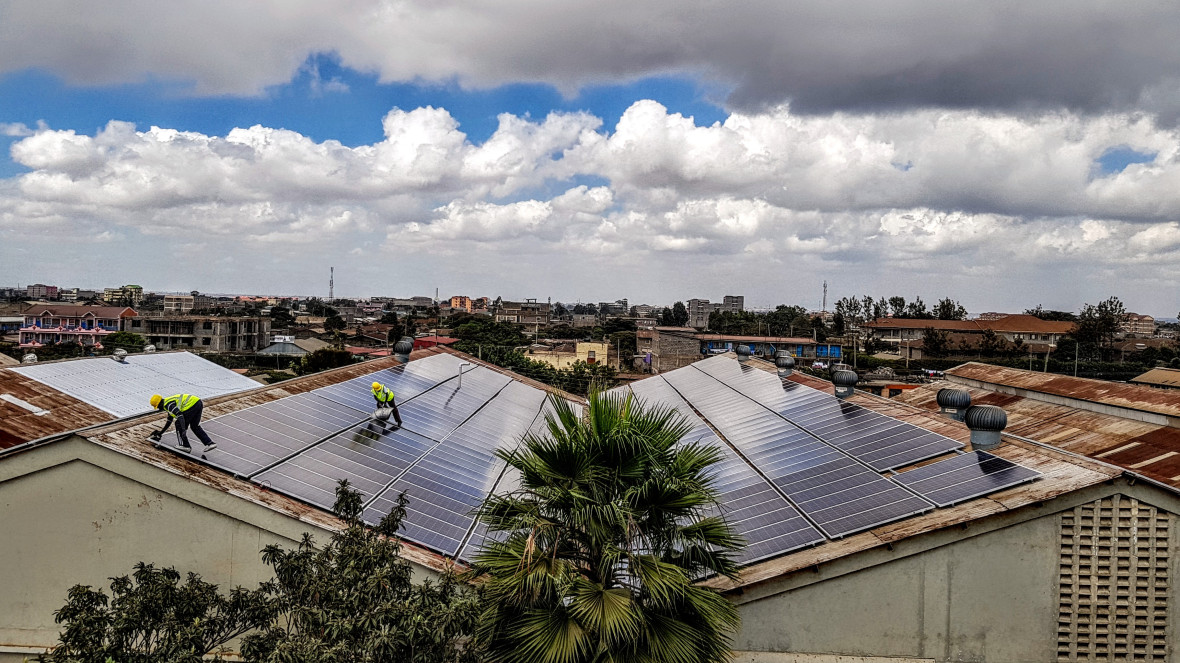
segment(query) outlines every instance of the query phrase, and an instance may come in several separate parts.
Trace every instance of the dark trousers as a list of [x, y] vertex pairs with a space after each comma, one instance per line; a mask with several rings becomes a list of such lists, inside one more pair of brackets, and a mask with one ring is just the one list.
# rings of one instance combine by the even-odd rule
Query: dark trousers
[[392, 415], [398, 427], [402, 427], [402, 420], [395, 401], [391, 399], [391, 400], [384, 402], [378, 400], [377, 403], [379, 408], [388, 407], [392, 409]]
[[175, 422], [176, 426], [177, 434], [180, 439], [183, 446], [188, 447], [190, 446], [187, 435], [186, 429], [191, 428], [198, 438], [205, 446], [209, 446], [213, 444], [210, 438], [200, 425], [203, 409], [203, 402], [199, 401], [188, 409], [181, 413], [181, 416], [177, 417]]

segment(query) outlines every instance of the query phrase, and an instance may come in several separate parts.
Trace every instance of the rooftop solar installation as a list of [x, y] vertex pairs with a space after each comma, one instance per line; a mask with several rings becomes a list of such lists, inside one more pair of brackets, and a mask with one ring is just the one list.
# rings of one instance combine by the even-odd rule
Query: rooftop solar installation
[[837, 538], [934, 509], [933, 504], [875, 472], [869, 467], [831, 446], [809, 435], [777, 414], [692, 366], [662, 375], [672, 386], [740, 451], [751, 464], [767, 477], [829, 538]]
[[[516, 445], [526, 432], [543, 433], [552, 406], [542, 391], [489, 368], [443, 353], [312, 391], [240, 410], [202, 424], [219, 445], [199, 460], [324, 509], [331, 509], [339, 479], [347, 478], [365, 499], [364, 521], [374, 525], [392, 509], [403, 490], [410, 499], [403, 538], [447, 555], [468, 561], [491, 534], [476, 520], [478, 507], [489, 492], [504, 493], [520, 488], [519, 475], [495, 456], [495, 450]], [[710, 359], [624, 387], [644, 401], [673, 408], [691, 424], [685, 440], [715, 445], [723, 457], [712, 469], [723, 515], [748, 542], [738, 561], [746, 564], [972, 498], [1036, 478], [1038, 473], [987, 453], [963, 454], [888, 478], [878, 471], [914, 462], [910, 459], [957, 442], [924, 431], [724, 357]], [[395, 391], [403, 427], [370, 419], [375, 405], [370, 386], [376, 380]]]
[[785, 381], [763, 370], [721, 356], [699, 362], [693, 365], [734, 389], [774, 411], [789, 421], [834, 447], [854, 457], [880, 472], [902, 467], [963, 448], [960, 442], [836, 398], [832, 395], [793, 382]]
[[154, 393], [168, 396], [179, 393], [188, 393], [206, 398], [258, 388], [260, 383], [187, 352], [128, 355], [123, 363], [108, 357], [91, 358], [16, 367], [9, 369], [120, 418], [152, 411], [149, 400]]
[[950, 506], [954, 504], [1035, 480], [1041, 476], [1038, 472], [984, 451], [973, 451], [898, 474], [895, 479], [926, 497], [941, 507]]
[[653, 377], [633, 383], [630, 388], [635, 395], [646, 403], [673, 407], [693, 428], [683, 439], [716, 446], [722, 453], [722, 460], [711, 469], [725, 519], [747, 543], [736, 561], [745, 564], [823, 542], [825, 537], [814, 527], [781, 495], [766, 480], [760, 476], [706, 425], [662, 377]]

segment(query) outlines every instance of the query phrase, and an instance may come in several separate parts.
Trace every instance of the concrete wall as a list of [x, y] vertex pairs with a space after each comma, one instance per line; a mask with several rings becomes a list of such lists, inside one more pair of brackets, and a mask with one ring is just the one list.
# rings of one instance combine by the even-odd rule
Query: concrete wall
[[[868, 555], [872, 562], [846, 558], [816, 570], [800, 571], [736, 598], [743, 622], [734, 644], [740, 659], [765, 663], [828, 659], [835, 656], [1013, 663], [1057, 661], [1061, 519], [1059, 511], [952, 541], [948, 532], [932, 535], [942, 540], [910, 554], [901, 553], [904, 546], [922, 547], [919, 542], [907, 541], [895, 554], [879, 550]], [[1174, 496], [1162, 497], [1159, 490], [1124, 486], [1119, 490], [1172, 511], [1176, 507]], [[1180, 623], [1175, 605], [1176, 590], [1173, 584], [1169, 593], [1168, 638], [1173, 641]], [[1072, 498], [1069, 507], [1098, 495], [1092, 491]], [[1175, 526], [1169, 533], [1173, 551], [1180, 542], [1180, 534]], [[1180, 568], [1180, 558], [1171, 561], [1172, 578]], [[1173, 644], [1168, 660], [1175, 660]]]
[[0, 459], [0, 662], [19, 661], [56, 643], [59, 630], [52, 613], [65, 603], [68, 588], [80, 583], [109, 589], [109, 577], [131, 573], [134, 563], [142, 561], [194, 572], [225, 590], [238, 585], [252, 587], [271, 576], [258, 551], [272, 543], [293, 547], [308, 530], [320, 541], [326, 541], [330, 533], [305, 522], [76, 438]]

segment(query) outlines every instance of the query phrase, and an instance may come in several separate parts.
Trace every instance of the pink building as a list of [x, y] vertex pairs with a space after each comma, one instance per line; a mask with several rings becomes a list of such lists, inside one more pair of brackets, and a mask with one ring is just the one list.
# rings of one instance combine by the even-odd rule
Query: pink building
[[24, 322], [19, 331], [19, 348], [36, 348], [51, 343], [79, 343], [86, 346], [100, 344], [103, 337], [122, 330], [123, 319], [138, 316], [137, 312], [129, 307], [109, 307], [54, 305], [36, 305], [23, 312]]

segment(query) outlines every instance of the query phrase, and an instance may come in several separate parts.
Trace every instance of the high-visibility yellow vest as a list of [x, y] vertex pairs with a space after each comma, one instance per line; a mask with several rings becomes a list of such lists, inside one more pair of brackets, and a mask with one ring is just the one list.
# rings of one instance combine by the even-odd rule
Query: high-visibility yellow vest
[[382, 387], [381, 391], [373, 391], [374, 395], [378, 402], [383, 403], [393, 402], [394, 398], [394, 392], [386, 387]]
[[177, 394], [164, 399], [163, 404], [163, 408], [169, 415], [174, 417], [176, 415], [168, 405], [174, 405], [177, 412], [184, 412], [192, 407], [201, 399], [198, 397], [187, 394]]

